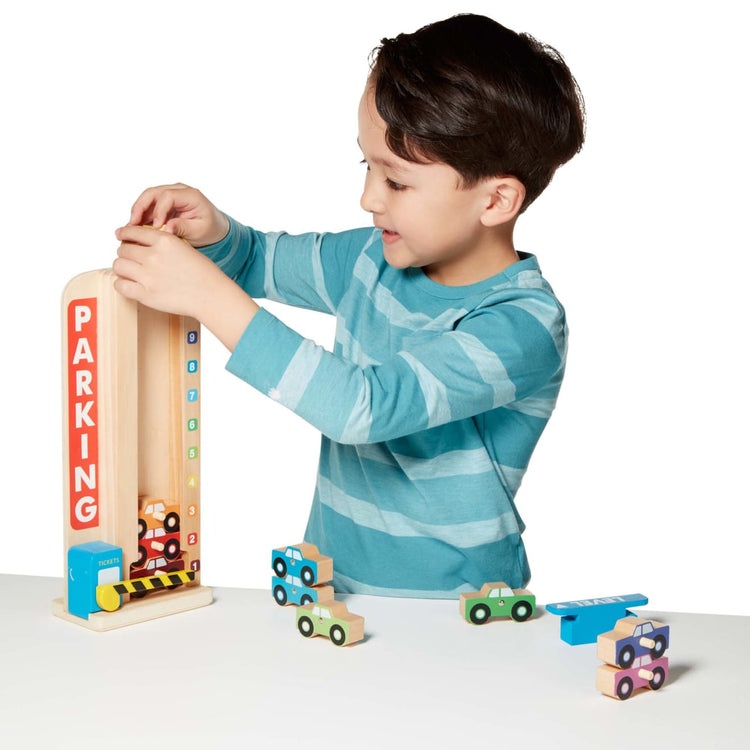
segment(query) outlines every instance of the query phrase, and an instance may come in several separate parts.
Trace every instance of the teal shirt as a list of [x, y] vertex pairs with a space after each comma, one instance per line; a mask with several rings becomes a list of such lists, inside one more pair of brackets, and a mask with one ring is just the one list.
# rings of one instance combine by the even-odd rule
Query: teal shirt
[[471, 286], [449, 287], [432, 282], [420, 269], [395, 270], [384, 261], [380, 231], [372, 228], [329, 234], [260, 233], [231, 220], [227, 238], [202, 251], [252, 295], [336, 315], [337, 324], [333, 353], [301, 336], [263, 309], [250, 322], [227, 364], [228, 370], [307, 420], [323, 433], [319, 470], [305, 539], [334, 559], [336, 591], [419, 597], [453, 597], [491, 581], [503, 581], [513, 588], [525, 585], [531, 575], [521, 537], [524, 526], [513, 502], [533, 450], [554, 408], [564, 371], [567, 333], [564, 310], [541, 274], [535, 256], [525, 255], [502, 273]]

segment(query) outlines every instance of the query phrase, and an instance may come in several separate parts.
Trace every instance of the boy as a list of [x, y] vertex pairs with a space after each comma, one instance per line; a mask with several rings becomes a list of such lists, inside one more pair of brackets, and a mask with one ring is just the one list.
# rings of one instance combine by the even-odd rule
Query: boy
[[[195, 316], [232, 351], [226, 368], [312, 423], [323, 433], [318, 478], [305, 538], [335, 560], [337, 591], [420, 597], [453, 597], [497, 579], [519, 588], [530, 576], [514, 499], [531, 454], [554, 407], [565, 367], [566, 317], [533, 256], [515, 251], [512, 232], [518, 215], [542, 192], [556, 169], [582, 147], [584, 128], [582, 104], [575, 80], [557, 53], [484, 17], [464, 14], [381, 42], [359, 108], [359, 142], [367, 172], [361, 206], [373, 215], [375, 228], [320, 235], [262, 234], [225, 216], [198, 191], [180, 184], [147, 190], [134, 204], [129, 225], [118, 230], [117, 289], [126, 296], [165, 311]], [[337, 315], [336, 341], [332, 354], [298, 335], [257, 305], [253, 297], [264, 297]]]

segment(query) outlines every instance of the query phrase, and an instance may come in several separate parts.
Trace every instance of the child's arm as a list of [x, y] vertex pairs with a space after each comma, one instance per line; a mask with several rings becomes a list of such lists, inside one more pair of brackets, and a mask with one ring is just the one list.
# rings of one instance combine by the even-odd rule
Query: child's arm
[[462, 320], [456, 329], [445, 331], [378, 364], [363, 366], [335, 355], [298, 334], [262, 309], [240, 338], [226, 369], [293, 411], [336, 442], [356, 444], [382, 442], [468, 418], [511, 404], [519, 411], [544, 421], [552, 413], [564, 366], [565, 316], [550, 294], [536, 290], [516, 292], [517, 299], [502, 300]]
[[253, 298], [265, 298], [286, 304], [335, 315], [341, 299], [353, 282], [352, 275], [354, 263], [367, 245], [376, 239], [378, 232], [373, 228], [357, 229], [336, 233], [309, 233], [291, 236], [285, 232], [264, 233], [241, 224], [230, 218], [230, 231], [224, 239], [215, 245], [201, 248], [201, 252], [216, 263], [222, 271], [235, 281]]
[[[333, 235], [266, 235], [235, 224], [226, 238], [200, 252], [167, 232], [132, 225], [117, 231], [123, 241], [114, 270], [122, 277], [117, 283], [121, 293], [158, 308], [199, 318], [233, 353], [226, 368], [292, 410], [335, 441], [357, 443], [380, 442], [486, 412], [502, 405], [529, 399], [522, 407], [545, 418], [552, 409], [556, 382], [562, 375], [565, 316], [551, 295], [536, 289], [512, 290], [520, 297], [479, 310], [451, 329], [378, 365], [361, 366], [333, 354], [293, 331], [253, 302], [262, 292], [281, 301], [333, 312], [346, 284], [352, 283], [351, 261], [375, 235], [371, 229]], [[178, 225], [181, 232], [197, 241], [208, 236], [207, 226], [219, 234], [218, 223], [202, 214], [194, 218], [166, 213], [167, 227]], [[138, 220], [163, 220], [165, 212], [143, 213]]]
[[[524, 299], [489, 306], [461, 322], [456, 329], [447, 331], [378, 365], [362, 366], [332, 354], [291, 329], [263, 309], [213, 262], [178, 237], [147, 227], [127, 227], [117, 231], [123, 242], [114, 268], [121, 277], [116, 283], [119, 292], [162, 310], [196, 317], [233, 352], [227, 365], [229, 371], [292, 410], [333, 440], [346, 443], [380, 442], [480, 414], [509, 403], [530, 399], [523, 408], [545, 419], [553, 409], [556, 386], [544, 391], [562, 376], [565, 317], [549, 294], [536, 290], [523, 290]], [[284, 238], [288, 257], [314, 256], [322, 241], [317, 235]]]
[[[192, 316], [204, 323], [231, 351], [258, 308], [252, 297], [265, 297], [293, 305], [331, 313], [346, 288], [353, 259], [362, 246], [358, 231], [355, 242], [341, 238], [329, 243], [334, 249], [322, 249], [323, 234], [290, 239], [283, 233], [264, 234], [231, 221], [197, 190], [181, 184], [149, 188], [134, 203], [129, 224], [116, 231], [121, 243], [113, 269], [119, 277], [115, 287], [123, 295], [160, 310]], [[322, 263], [328, 267], [327, 279]], [[188, 242], [176, 240], [175, 234]], [[197, 253], [193, 247], [203, 248]]]

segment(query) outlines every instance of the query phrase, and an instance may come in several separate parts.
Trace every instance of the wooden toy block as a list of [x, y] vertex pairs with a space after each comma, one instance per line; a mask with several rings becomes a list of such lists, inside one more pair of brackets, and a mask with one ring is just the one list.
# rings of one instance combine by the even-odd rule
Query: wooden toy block
[[598, 635], [611, 629], [618, 620], [631, 615], [628, 607], [642, 606], [648, 603], [648, 598], [640, 593], [626, 595], [605, 597], [547, 604], [546, 609], [553, 614], [561, 616], [560, 636], [562, 640], [572, 645], [578, 645], [596, 642]]
[[284, 579], [289, 575], [298, 577], [304, 586], [311, 587], [317, 584], [325, 583], [333, 579], [333, 559], [320, 554], [316, 545], [304, 542], [295, 545], [274, 549], [272, 553], [272, 567], [276, 577]]
[[[196, 320], [151, 310], [119, 295], [114, 288], [114, 273], [102, 270], [75, 276], [63, 293], [63, 392], [66, 405], [63, 411], [64, 477], [64, 541], [66, 580], [63, 598], [53, 601], [53, 613], [99, 631], [206, 604], [213, 600], [210, 589], [199, 586], [200, 556], [199, 515], [199, 398], [200, 326]], [[123, 597], [123, 608], [114, 614], [98, 612], [86, 620], [70, 616], [67, 552], [75, 546], [97, 541], [121, 547], [123, 575], [141, 578], [168, 571], [158, 559], [195, 574], [191, 594], [156, 595], [161, 601], [155, 606]], [[161, 499], [164, 506], [146, 518], [141, 498]], [[174, 528], [169, 510], [177, 508], [178, 526]], [[103, 628], [100, 617], [113, 618]]]
[[502, 582], [485, 583], [479, 591], [461, 593], [459, 599], [459, 610], [464, 619], [474, 624], [483, 624], [496, 617], [509, 617], [515, 621], [522, 622], [534, 616], [536, 604], [535, 595], [526, 589], [512, 589]]
[[603, 664], [598, 667], [596, 679], [596, 688], [609, 697], [625, 700], [632, 696], [635, 691], [644, 688], [658, 690], [664, 685], [668, 678], [668, 659], [665, 657], [653, 659], [647, 654], [634, 659], [631, 667], [623, 669], [607, 664]]
[[613, 630], [599, 635], [597, 639], [597, 657], [606, 663], [624, 669], [630, 668], [637, 657], [648, 654], [651, 659], [658, 659], [663, 656], [669, 645], [669, 626], [654, 620], [635, 617], [626, 617], [617, 621]]
[[296, 614], [296, 622], [298, 630], [303, 636], [308, 638], [317, 635], [325, 636], [338, 646], [350, 645], [364, 638], [364, 618], [360, 616], [349, 612], [345, 604], [341, 602], [333, 602], [326, 604], [309, 604], [297, 607]]

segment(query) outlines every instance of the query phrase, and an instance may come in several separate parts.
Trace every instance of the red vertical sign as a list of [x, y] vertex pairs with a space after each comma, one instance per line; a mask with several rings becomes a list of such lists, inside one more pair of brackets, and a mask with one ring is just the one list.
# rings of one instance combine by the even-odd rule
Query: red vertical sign
[[68, 416], [68, 438], [70, 490], [70, 524], [73, 529], [78, 530], [99, 526], [98, 457], [97, 307], [96, 297], [71, 301], [67, 310]]

